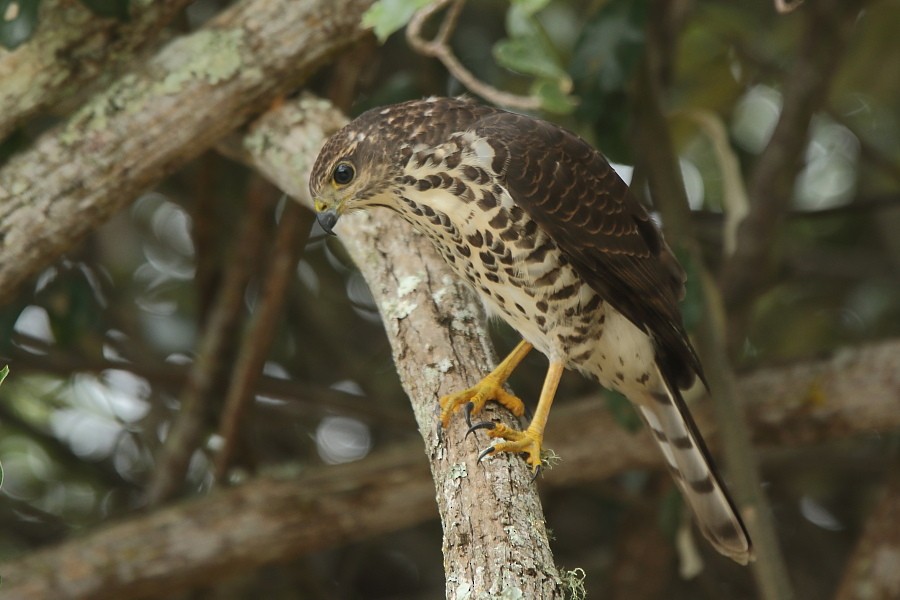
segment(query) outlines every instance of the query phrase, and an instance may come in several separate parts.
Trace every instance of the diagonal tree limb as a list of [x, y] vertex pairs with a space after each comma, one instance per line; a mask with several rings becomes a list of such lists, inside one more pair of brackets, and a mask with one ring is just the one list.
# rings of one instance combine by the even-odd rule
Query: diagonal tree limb
[[[264, 565], [415, 525], [436, 516], [434, 488], [419, 441], [374, 454], [363, 460], [344, 466], [314, 468], [291, 480], [263, 476], [231, 489], [215, 491], [208, 496], [134, 516], [64, 543], [0, 563], [4, 600], [127, 598], [166, 595], [214, 580], [217, 576], [251, 571]], [[900, 430], [900, 411], [896, 411], [896, 398], [900, 397], [900, 340], [890, 340], [835, 353], [831, 358], [762, 370], [738, 379], [755, 442], [762, 447], [801, 447], [862, 435], [879, 436]], [[665, 468], [647, 432], [631, 433], [622, 428], [597, 397], [561, 403], [554, 413], [547, 441], [565, 460], [540, 481], [542, 486], [553, 488], [597, 481], [634, 468]], [[708, 401], [693, 408], [699, 424], [716, 448], [715, 419]], [[414, 362], [419, 354], [411, 353], [406, 362]]]
[[27, 43], [14, 51], [0, 50], [0, 132], [0, 142], [13, 129], [34, 114], [72, 96], [82, 93], [84, 88], [119, 68], [157, 40], [156, 33], [186, 6], [191, 0], [157, 0], [131, 3], [129, 19], [103, 18], [92, 13], [84, 3], [50, 0], [42, 3], [37, 31]]
[[124, 75], [94, 97], [63, 125], [50, 131], [0, 168], [0, 204], [5, 208], [0, 216], [0, 304], [8, 302], [21, 284], [79, 242], [98, 225], [144, 190], [226, 135], [276, 95], [294, 89], [333, 54], [363, 35], [359, 20], [372, 0], [245, 0], [231, 6], [197, 32], [173, 40], [134, 71]]

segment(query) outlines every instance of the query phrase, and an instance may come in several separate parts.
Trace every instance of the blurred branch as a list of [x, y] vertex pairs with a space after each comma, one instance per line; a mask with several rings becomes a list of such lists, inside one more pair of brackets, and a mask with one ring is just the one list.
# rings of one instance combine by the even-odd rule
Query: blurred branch
[[895, 459], [887, 482], [874, 509], [870, 514], [862, 535], [851, 557], [834, 600], [863, 600], [896, 598], [900, 593], [900, 572], [897, 568], [900, 545], [900, 467]]
[[731, 482], [737, 507], [745, 521], [753, 544], [756, 561], [751, 565], [760, 595], [768, 600], [786, 600], [794, 596], [785, 561], [779, 545], [769, 504], [762, 492], [762, 485], [746, 422], [739, 408], [742, 403], [728, 359], [726, 339], [726, 323], [720, 293], [705, 270], [702, 254], [694, 236], [689, 205], [676, 153], [663, 106], [663, 90], [659, 75], [661, 62], [673, 53], [666, 41], [676, 37], [663, 34], [669, 21], [667, 9], [672, 7], [663, 0], [655, 3], [656, 9], [648, 27], [646, 57], [639, 72], [634, 97], [636, 154], [644, 165], [652, 198], [659, 209], [674, 248], [687, 258], [688, 267], [693, 265], [698, 276], [704, 317], [700, 322], [697, 349], [701, 357], [709, 388], [715, 402], [717, 422], [723, 433], [723, 453], [732, 475]]
[[0, 142], [13, 129], [34, 114], [70, 96], [81, 92], [101, 77], [107, 77], [133, 59], [143, 50], [157, 41], [157, 33], [191, 0], [163, 0], [131, 3], [128, 20], [98, 17], [82, 3], [59, 0], [49, 0], [42, 3], [37, 31], [27, 43], [14, 51], [0, 50], [0, 122]]
[[[124, 362], [63, 353], [42, 341], [16, 332], [12, 337], [16, 343], [36, 348], [39, 353], [31, 354], [21, 350], [13, 351], [10, 357], [11, 363], [18, 374], [37, 373], [48, 373], [61, 377], [66, 377], [78, 372], [99, 374], [107, 370], [123, 370], [144, 378], [154, 387], [174, 393], [185, 385], [190, 370], [186, 366], [167, 362], [155, 364], [149, 359], [139, 362]], [[336, 410], [365, 419], [378, 425], [395, 428], [409, 427], [414, 421], [406, 412], [393, 411], [352, 394], [326, 387], [294, 380], [277, 378], [263, 375], [258, 381], [256, 392], [285, 402], [290, 405], [305, 405], [316, 411]]]
[[37, 425], [12, 409], [10, 405], [4, 402], [0, 406], [0, 423], [12, 430], [25, 435], [36, 443], [70, 474], [82, 474], [90, 481], [99, 482], [113, 489], [134, 489], [138, 486], [123, 477], [113, 466], [107, 463], [88, 461], [74, 452], [71, 446], [60, 439], [49, 428]]
[[[748, 191], [751, 202], [750, 212], [739, 228], [736, 250], [724, 264], [721, 275], [721, 291], [731, 319], [742, 330], [746, 315], [771, 273], [772, 248], [782, 222], [790, 208], [795, 179], [802, 166], [812, 117], [826, 104], [830, 84], [844, 54], [844, 50], [853, 32], [863, 0], [822, 0], [807, 4], [802, 12], [806, 19], [805, 32], [792, 67], [784, 78], [782, 109], [770, 141], [761, 154], [748, 184]], [[742, 337], [742, 331], [729, 330], [732, 346]]]
[[[410, 398], [431, 466], [444, 534], [443, 549], [447, 590], [465, 589], [474, 595], [515, 590], [523, 597], [560, 598], [564, 592], [549, 547], [541, 506], [527, 466], [518, 457], [504, 456], [477, 464], [478, 451], [486, 442], [480, 436], [465, 437], [465, 419], [455, 418], [448, 430], [438, 433], [438, 397], [470, 386], [489, 370], [494, 358], [480, 308], [464, 285], [456, 279], [430, 244], [387, 210], [345, 216], [338, 225], [340, 238], [367, 281], [383, 317], [401, 382]], [[310, 207], [307, 183], [315, 156], [329, 134], [347, 122], [328, 102], [303, 96], [299, 101], [285, 105], [257, 120], [244, 143], [251, 164], [292, 196]], [[492, 406], [486, 416], [515, 426], [511, 414]]]
[[[406, 38], [410, 46], [418, 53], [438, 59], [461, 84], [475, 94], [494, 104], [518, 110], [538, 110], [541, 106], [540, 98], [533, 96], [522, 96], [502, 91], [480, 80], [460, 63], [449, 44], [449, 39], [453, 32], [464, 0], [437, 0], [416, 12], [408, 24], [406, 30]], [[428, 40], [422, 37], [422, 29], [428, 19], [449, 5], [450, 6], [442, 22], [438, 33], [434, 39]]]
[[219, 424], [219, 434], [224, 442], [215, 459], [215, 476], [219, 480], [225, 475], [234, 455], [241, 424], [248, 407], [253, 401], [256, 388], [272, 344], [285, 299], [287, 286], [293, 275], [300, 253], [308, 238], [313, 219], [312, 214], [295, 203], [287, 201], [284, 207], [272, 250], [270, 254], [253, 316], [241, 340], [239, 353], [232, 371]]
[[146, 489], [146, 502], [151, 505], [164, 502], [177, 495], [182, 488], [191, 458], [204, 442], [207, 428], [214, 413], [212, 404], [225, 390], [225, 384], [235, 356], [239, 327], [243, 320], [245, 289], [256, 271], [263, 244], [266, 240], [266, 221], [271, 207], [257, 177], [256, 183], [251, 182], [240, 230], [232, 250], [222, 282], [217, 290], [210, 313], [202, 324], [202, 333], [185, 387], [180, 397], [180, 408], [154, 467], [153, 475]]
[[[207, 497], [131, 517], [77, 539], [0, 564], [3, 575], [3, 598], [18, 600], [45, 598], [75, 599], [126, 598], [171, 594], [226, 573], [231, 575], [416, 524], [435, 516], [435, 490], [417, 442], [374, 454], [352, 465], [315, 468], [290, 481], [261, 477], [233, 489], [216, 491]], [[757, 444], [788, 446], [813, 445], [857, 435], [880, 435], [900, 429], [900, 411], [896, 410], [896, 398], [900, 397], [900, 339], [837, 352], [831, 358], [760, 370], [739, 379], [738, 385]], [[634, 468], [664, 468], [660, 455], [645, 430], [632, 434], [621, 427], [599, 398], [593, 397], [575, 402], [563, 402], [555, 411], [546, 442], [565, 459], [541, 480], [541, 485], [552, 488], [600, 480]], [[713, 450], [720, 435], [715, 435], [716, 419], [707, 401], [691, 407]], [[498, 460], [474, 472], [490, 477]], [[478, 444], [453, 442], [464, 453], [473, 451]], [[127, 569], [121, 568], [123, 555], [129, 557]], [[452, 427], [450, 434], [462, 434], [462, 427]], [[475, 536], [468, 543], [481, 543]]]
[[0, 170], [0, 258], [0, 304], [10, 301], [20, 284], [73, 247], [93, 229], [146, 188], [190, 160], [241, 123], [273, 96], [295, 88], [334, 53], [363, 35], [359, 19], [371, 0], [249, 0], [231, 5], [197, 32], [177, 38], [90, 100], [64, 124], [44, 134], [32, 146], [11, 158]]
[[152, 511], [50, 549], [38, 551], [0, 566], [3, 576], [3, 596], [4, 600], [73, 599], [89, 600], [169, 597], [181, 590], [312, 551], [364, 539], [383, 532], [396, 530], [434, 516], [434, 495], [421, 454], [408, 447], [349, 465], [319, 468], [292, 482], [263, 477], [226, 492], [214, 492], [203, 499]]

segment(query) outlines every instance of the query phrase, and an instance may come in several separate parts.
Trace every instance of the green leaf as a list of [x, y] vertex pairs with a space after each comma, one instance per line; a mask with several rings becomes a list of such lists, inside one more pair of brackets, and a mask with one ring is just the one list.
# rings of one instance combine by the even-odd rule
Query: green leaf
[[14, 49], [29, 39], [33, 33], [38, 21], [38, 11], [41, 0], [0, 0], [0, 45], [10, 50]]
[[378, 0], [363, 14], [362, 23], [364, 27], [373, 29], [378, 40], [382, 43], [393, 33], [406, 25], [417, 10], [429, 4], [431, 0]]
[[126, 22], [130, 18], [130, 0], [81, 0], [81, 2], [97, 15], [116, 18]]
[[526, 15], [532, 15], [538, 12], [547, 6], [550, 0], [513, 0], [512, 4], [522, 10]]
[[493, 54], [498, 64], [517, 73], [525, 74], [547, 79], [569, 81], [568, 74], [556, 61], [551, 51], [545, 48], [541, 42], [532, 38], [502, 39], [493, 46]]
[[572, 112], [576, 108], [577, 104], [574, 98], [570, 96], [562, 86], [560, 81], [553, 81], [545, 79], [541, 79], [534, 82], [531, 87], [531, 94], [541, 99], [541, 108], [548, 112], [559, 114], [567, 114]]
[[575, 93], [581, 100], [577, 113], [578, 119], [592, 124], [598, 146], [602, 148], [605, 154], [615, 161], [629, 163], [634, 162], [625, 143], [627, 125], [629, 121], [628, 98], [628, 87], [640, 63], [644, 50], [645, 42], [644, 31], [649, 12], [647, 0], [609, 0], [586, 24], [575, 46], [569, 70], [574, 82]]

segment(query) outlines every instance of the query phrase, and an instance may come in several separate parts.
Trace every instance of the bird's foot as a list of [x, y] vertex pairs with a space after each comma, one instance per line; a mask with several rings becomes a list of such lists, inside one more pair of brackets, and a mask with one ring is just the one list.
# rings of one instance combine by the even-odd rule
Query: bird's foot
[[488, 456], [500, 452], [520, 453], [525, 454], [525, 461], [532, 469], [536, 476], [540, 471], [542, 464], [541, 458], [543, 437], [542, 433], [530, 427], [523, 431], [517, 430], [500, 423], [483, 422], [470, 427], [470, 432], [479, 429], [486, 429], [489, 437], [504, 440], [489, 447], [482, 451], [478, 458], [479, 461]]
[[522, 416], [526, 410], [522, 401], [516, 396], [506, 391], [503, 387], [503, 382], [492, 373], [488, 375], [474, 386], [464, 391], [442, 397], [439, 402], [441, 408], [440, 419], [443, 427], [447, 427], [451, 416], [455, 410], [461, 406], [466, 406], [466, 416], [467, 424], [472, 427], [471, 417], [480, 413], [486, 402], [493, 400], [504, 406], [517, 417]]

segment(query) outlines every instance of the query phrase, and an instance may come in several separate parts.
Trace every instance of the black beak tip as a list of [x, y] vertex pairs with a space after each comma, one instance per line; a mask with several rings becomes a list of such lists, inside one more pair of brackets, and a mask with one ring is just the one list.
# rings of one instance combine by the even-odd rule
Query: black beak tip
[[335, 236], [333, 229], [338, 219], [337, 213], [332, 209], [316, 213], [316, 218], [319, 225], [328, 235]]

